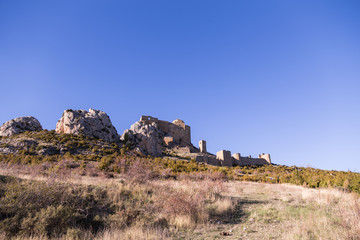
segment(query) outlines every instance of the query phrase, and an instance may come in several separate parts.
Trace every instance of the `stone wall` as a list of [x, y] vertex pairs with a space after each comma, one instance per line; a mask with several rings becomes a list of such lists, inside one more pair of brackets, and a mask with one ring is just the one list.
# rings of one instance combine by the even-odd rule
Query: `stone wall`
[[259, 158], [252, 158], [250, 155], [246, 157], [241, 156], [240, 153], [234, 153], [231, 157], [231, 152], [226, 150], [222, 150], [218, 152], [217, 151], [216, 157], [208, 153], [198, 153], [196, 156], [195, 160], [198, 162], [202, 162], [210, 165], [217, 166], [225, 166], [229, 167], [236, 166], [240, 166], [255, 165], [259, 166], [271, 164], [270, 158], [270, 154], [261, 154], [260, 153]]
[[[190, 126], [186, 125], [185, 125], [184, 121], [183, 121], [179, 119], [174, 120], [172, 123], [167, 121], [159, 120], [156, 118], [149, 116], [141, 116], [140, 121], [146, 123], [146, 124], [150, 124], [154, 122], [158, 125], [159, 129], [165, 133], [165, 137], [169, 136], [173, 138], [173, 144], [184, 146], [191, 145], [191, 133]], [[169, 139], [163, 139], [165, 140], [163, 141], [167, 140]]]
[[232, 167], [234, 163], [233, 158], [231, 156], [231, 152], [226, 150], [222, 150], [218, 152], [217, 151], [216, 158], [222, 162], [222, 166], [225, 166]]
[[236, 160], [240, 160], [241, 155], [239, 154], [241, 153], [235, 153], [231, 156]]
[[206, 141], [204, 140], [200, 140], [199, 143], [199, 148], [200, 152], [205, 153], [207, 152]]
[[[231, 157], [231, 152], [224, 150], [219, 151], [215, 156], [207, 152], [206, 145], [206, 141], [203, 140], [199, 141], [199, 149], [194, 148], [191, 142], [191, 131], [190, 126], [186, 125], [183, 120], [177, 119], [172, 122], [165, 121], [149, 116], [141, 116], [140, 122], [147, 124], [151, 124], [155, 123], [158, 127], [163, 133], [162, 139], [165, 144], [165, 146], [170, 147], [175, 151], [174, 149], [177, 149], [183, 154], [194, 154], [190, 157], [195, 157], [197, 162], [205, 163], [210, 165], [219, 166], [225, 166], [230, 167], [240, 165], [238, 166], [253, 165], [262, 165], [271, 164], [270, 154], [260, 154], [258, 158], [253, 158], [249, 155], [248, 157], [243, 157], [238, 153], [234, 153]], [[186, 153], [183, 150], [179, 150], [190, 146], [191, 146]]]
[[195, 162], [203, 163], [214, 166], [222, 166], [222, 165], [221, 161], [214, 156], [208, 155], [197, 155], [195, 159], [197, 161]]
[[259, 154], [259, 158], [264, 159], [270, 164], [271, 164], [271, 161], [270, 154], [266, 154], [262, 153], [263, 154]]
[[253, 165], [261, 166], [262, 165], [268, 165], [269, 163], [268, 161], [262, 158], [256, 158], [244, 157], [240, 157], [240, 160], [236, 160], [235, 163], [235, 164], [240, 166]]

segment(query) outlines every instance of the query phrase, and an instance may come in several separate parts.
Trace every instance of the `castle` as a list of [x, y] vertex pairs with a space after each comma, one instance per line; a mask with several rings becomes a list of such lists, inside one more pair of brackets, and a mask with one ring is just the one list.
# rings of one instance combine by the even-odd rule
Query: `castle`
[[140, 121], [146, 124], [156, 123], [159, 129], [164, 133], [163, 140], [165, 146], [175, 151], [179, 151], [181, 148], [181, 155], [185, 155], [194, 158], [198, 162], [205, 163], [210, 165], [219, 166], [225, 166], [230, 167], [234, 166], [257, 165], [264, 165], [271, 164], [270, 154], [259, 154], [258, 158], [254, 158], [250, 156], [243, 156], [239, 153], [234, 153], [232, 156], [230, 151], [224, 150], [218, 151], [216, 155], [207, 152], [206, 144], [206, 140], [199, 140], [199, 148], [195, 148], [191, 142], [191, 130], [190, 126], [186, 125], [183, 120], [177, 119], [172, 122], [165, 121], [149, 116], [141, 116]]
[[186, 125], [185, 125], [184, 121], [183, 121], [179, 119], [174, 120], [172, 123], [167, 121], [159, 120], [156, 118], [149, 116], [141, 116], [140, 121], [146, 124], [156, 123], [161, 131], [162, 131], [166, 134], [163, 139], [166, 145], [170, 147], [177, 145], [184, 146], [191, 144], [191, 135], [190, 126]]

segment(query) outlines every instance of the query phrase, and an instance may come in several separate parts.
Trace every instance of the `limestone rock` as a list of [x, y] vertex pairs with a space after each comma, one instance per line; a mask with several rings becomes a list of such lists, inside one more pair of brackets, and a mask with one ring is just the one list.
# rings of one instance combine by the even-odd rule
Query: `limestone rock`
[[125, 130], [122, 136], [121, 140], [126, 142], [130, 142], [136, 146], [141, 149], [147, 154], [154, 156], [162, 156], [162, 145], [163, 133], [155, 122], [148, 124], [140, 121], [131, 125], [130, 129]]
[[99, 138], [104, 140], [108, 142], [119, 142], [119, 136], [115, 128], [112, 124], [110, 119], [106, 113], [99, 110], [89, 109], [89, 111], [81, 110], [70, 110], [72, 109], [64, 111], [63, 115], [56, 125], [56, 132], [59, 133], [78, 134], [82, 134], [86, 136]]
[[42, 127], [39, 121], [35, 118], [31, 116], [27, 117], [19, 117], [8, 121], [3, 124], [0, 128], [0, 136], [9, 136], [27, 131], [38, 131], [42, 130]]

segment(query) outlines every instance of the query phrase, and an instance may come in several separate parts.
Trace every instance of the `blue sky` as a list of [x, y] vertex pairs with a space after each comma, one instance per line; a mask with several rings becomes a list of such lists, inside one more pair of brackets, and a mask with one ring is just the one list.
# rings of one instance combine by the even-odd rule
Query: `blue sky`
[[263, 153], [271, 153], [273, 163], [331, 169], [360, 171], [359, 159], [360, 131], [360, 1], [311, 1], [261, 1], [257, 0], [221, 1], [200, 0], [194, 1], [92, 1], [10, 1], [0, 0], [0, 99], [1, 105], [0, 124], [15, 117], [31, 115], [39, 119], [44, 128], [53, 130], [64, 109], [100, 109], [107, 113], [120, 134], [143, 114], [170, 121], [180, 118], [192, 127], [192, 141], [196, 145], [201, 138], [207, 140], [208, 150], [214, 153], [224, 148], [245, 155]]

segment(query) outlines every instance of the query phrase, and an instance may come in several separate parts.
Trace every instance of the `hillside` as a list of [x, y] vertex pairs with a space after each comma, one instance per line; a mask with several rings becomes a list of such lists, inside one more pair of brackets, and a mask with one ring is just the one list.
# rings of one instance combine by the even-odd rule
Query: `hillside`
[[224, 166], [214, 166], [199, 162], [189, 156], [180, 156], [171, 151], [164, 152], [162, 157], [147, 156], [128, 143], [110, 143], [98, 138], [77, 134], [56, 133], [55, 131], [43, 130], [39, 131], [28, 131], [0, 138], [0, 237], [4, 239], [174, 239], [359, 239], [360, 229], [360, 204], [359, 200], [360, 186], [360, 174], [348, 171], [329, 171], [317, 169], [269, 164], [258, 166], [253, 165], [228, 167]]
[[124, 145], [120, 148], [116, 143], [108, 143], [100, 139], [79, 135], [55, 133], [54, 131], [41, 130], [43, 131], [26, 132], [8, 137], [0, 137], [0, 162], [8, 164], [24, 164], [36, 166], [44, 166], [44, 170], [51, 165], [51, 171], [54, 171], [53, 166], [58, 166], [56, 171], [61, 171], [63, 167], [86, 173], [89, 169], [103, 173], [127, 173], [128, 169], [133, 165], [139, 164], [144, 165], [154, 178], [165, 175], [169, 178], [176, 179], [183, 174], [190, 174], [194, 179], [201, 178], [204, 173], [218, 173], [225, 179], [259, 182], [276, 183], [289, 183], [314, 188], [334, 187], [360, 193], [360, 174], [348, 171], [332, 171], [317, 169], [309, 167], [302, 167], [277, 165], [220, 167], [199, 163], [189, 157], [184, 157], [169, 153], [163, 157], [153, 157], [144, 155], [136, 151], [130, 149], [129, 145]]
[[0, 173], [0, 237], [11, 239], [160, 239], [359, 239], [360, 227], [359, 222], [360, 212], [358, 195], [332, 188], [328, 189], [312, 189], [294, 185], [280, 184], [255, 183], [239, 181], [226, 181], [217, 174], [204, 174], [202, 179], [194, 180], [191, 175], [184, 175], [176, 180], [160, 178], [152, 179], [138, 166], [130, 169], [127, 174], [114, 175], [110, 178], [98, 176], [80, 176], [70, 172], [48, 176], [42, 174], [34, 173], [30, 167], [22, 166], [14, 167], [2, 165]]

